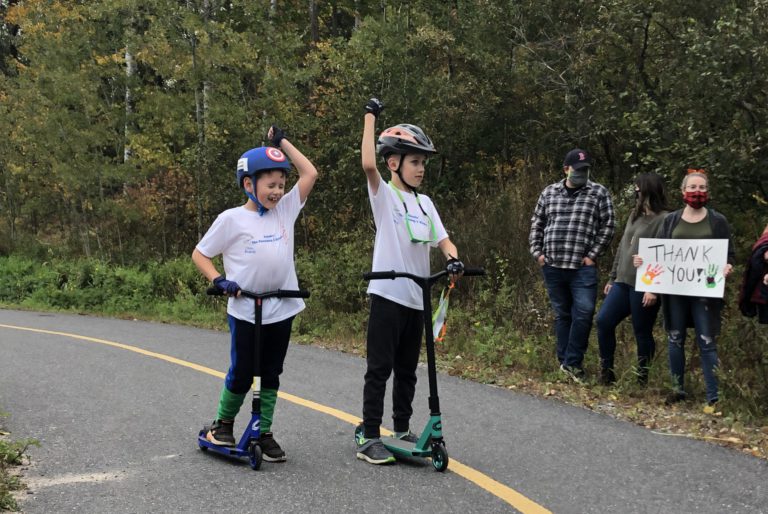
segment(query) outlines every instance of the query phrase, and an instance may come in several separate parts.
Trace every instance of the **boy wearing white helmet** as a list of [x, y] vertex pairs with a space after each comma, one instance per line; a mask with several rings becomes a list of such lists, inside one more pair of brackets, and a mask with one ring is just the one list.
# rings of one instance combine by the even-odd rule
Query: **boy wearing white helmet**
[[[383, 130], [374, 147], [375, 121], [384, 106], [375, 97], [365, 105], [364, 128], [361, 147], [362, 165], [367, 177], [369, 198], [376, 226], [372, 271], [399, 271], [421, 276], [430, 275], [429, 250], [438, 246], [447, 260], [447, 268], [454, 280], [463, 272], [463, 264], [459, 261], [456, 246], [452, 243], [430, 198], [415, 191], [423, 182], [427, 157], [436, 153], [433, 143], [420, 128], [414, 125], [402, 124]], [[393, 372], [393, 422], [396, 437], [416, 443], [417, 438], [409, 429], [416, 380], [416, 372], [424, 326], [422, 297], [421, 289], [408, 278], [374, 281], [369, 284], [370, 308], [367, 336], [367, 366], [363, 396], [363, 412], [362, 435], [356, 438], [357, 457], [373, 464], [393, 463], [395, 458], [379, 439], [387, 379]], [[377, 151], [391, 174], [391, 182], [384, 182], [376, 166]]]
[[[192, 259], [202, 274], [229, 297], [227, 311], [231, 337], [231, 363], [219, 400], [217, 415], [206, 435], [208, 440], [219, 445], [234, 446], [233, 423], [253, 380], [253, 345], [255, 325], [253, 299], [239, 296], [240, 288], [251, 291], [296, 290], [298, 285], [294, 262], [294, 224], [318, 177], [315, 167], [285, 136], [282, 130], [272, 125], [267, 136], [274, 146], [254, 148], [244, 153], [238, 161], [236, 175], [238, 184], [248, 198], [244, 205], [224, 211], [217, 218], [193, 251]], [[268, 298], [263, 301], [261, 335], [263, 342], [261, 354], [261, 433], [259, 442], [265, 461], [281, 462], [286, 460], [285, 453], [273, 437], [271, 428], [279, 383], [288, 346], [293, 319], [305, 306], [300, 298]], [[287, 174], [291, 168], [291, 160], [296, 167], [299, 177], [294, 187], [285, 194]], [[211, 259], [222, 254], [225, 274], [219, 273]]]

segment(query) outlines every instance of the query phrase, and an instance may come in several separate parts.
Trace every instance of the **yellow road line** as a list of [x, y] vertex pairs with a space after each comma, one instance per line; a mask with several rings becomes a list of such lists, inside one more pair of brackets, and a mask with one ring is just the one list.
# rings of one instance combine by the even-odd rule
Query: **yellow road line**
[[[507, 486], [478, 471], [451, 458], [448, 469], [508, 503], [523, 514], [552, 514], [550, 511]], [[225, 374], [210, 368], [163, 354], [147, 350], [134, 346], [107, 340], [63, 332], [0, 324], [0, 328], [4, 328], [60, 336], [101, 344], [137, 353], [189, 368], [219, 378], [224, 378]], [[337, 409], [281, 391], [279, 391], [279, 397], [298, 405], [329, 415], [356, 426], [362, 419]], [[392, 434], [385, 429], [381, 431], [386, 435]]]

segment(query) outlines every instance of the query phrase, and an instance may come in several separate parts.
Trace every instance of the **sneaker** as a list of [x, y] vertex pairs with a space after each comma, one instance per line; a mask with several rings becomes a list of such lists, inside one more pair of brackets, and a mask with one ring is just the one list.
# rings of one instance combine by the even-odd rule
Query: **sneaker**
[[272, 432], [260, 433], [259, 444], [261, 448], [264, 461], [271, 462], [282, 462], [286, 461], [286, 455], [274, 438]]
[[409, 431], [405, 432], [395, 432], [394, 438], [415, 444], [419, 441], [419, 436]]
[[610, 368], [602, 368], [600, 374], [600, 378], [599, 380], [601, 385], [608, 386], [612, 385], [616, 382], [616, 378], [614, 370]]
[[687, 394], [683, 391], [673, 391], [669, 393], [665, 399], [665, 405], [671, 405], [683, 401], [687, 400]]
[[221, 446], [235, 446], [235, 440], [233, 434], [233, 430], [234, 420], [215, 420], [207, 429], [206, 439], [212, 443]]
[[567, 366], [561, 363], [560, 369], [566, 376], [575, 382], [579, 384], [583, 384], [586, 377], [586, 375], [583, 369], [577, 367]]
[[380, 438], [371, 439], [357, 438], [357, 458], [376, 465], [395, 463], [395, 456], [385, 447]]

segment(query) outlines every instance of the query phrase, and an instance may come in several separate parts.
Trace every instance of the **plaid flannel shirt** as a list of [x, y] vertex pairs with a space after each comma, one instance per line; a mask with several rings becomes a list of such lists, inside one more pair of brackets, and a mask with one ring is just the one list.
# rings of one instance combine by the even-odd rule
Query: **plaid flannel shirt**
[[564, 180], [545, 187], [540, 195], [531, 222], [531, 229], [529, 237], [530, 251], [535, 260], [545, 254], [545, 263], [558, 268], [576, 269], [582, 266], [582, 261], [585, 256], [595, 261], [607, 248], [613, 236], [615, 228], [615, 218], [612, 203], [608, 190], [600, 184], [590, 181], [572, 196], [567, 193]]

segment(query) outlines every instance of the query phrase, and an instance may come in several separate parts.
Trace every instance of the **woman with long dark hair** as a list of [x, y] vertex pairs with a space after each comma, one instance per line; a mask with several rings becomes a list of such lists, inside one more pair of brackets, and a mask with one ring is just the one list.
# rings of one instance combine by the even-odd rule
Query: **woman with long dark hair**
[[604, 289], [606, 296], [597, 317], [597, 329], [601, 367], [600, 382], [605, 385], [615, 382], [614, 357], [616, 346], [616, 328], [621, 321], [631, 315], [633, 329], [637, 345], [637, 354], [638, 362], [637, 373], [638, 381], [644, 385], [647, 381], [649, 364], [655, 354], [655, 342], [653, 336], [653, 328], [660, 307], [654, 295], [636, 291], [634, 287], [636, 272], [633, 262], [633, 256], [638, 253], [639, 238], [654, 237], [669, 209], [667, 203], [663, 180], [660, 176], [654, 173], [641, 173], [635, 180], [635, 206], [628, 220], [614, 260], [610, 278]]

